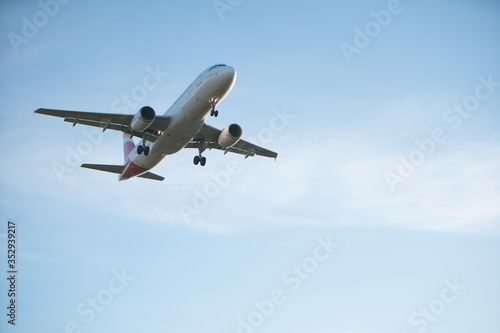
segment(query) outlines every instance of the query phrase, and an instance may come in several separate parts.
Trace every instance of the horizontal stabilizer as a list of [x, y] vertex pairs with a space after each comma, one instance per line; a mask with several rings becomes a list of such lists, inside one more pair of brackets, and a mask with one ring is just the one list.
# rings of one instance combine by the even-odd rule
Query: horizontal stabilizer
[[[81, 167], [102, 171], [118, 174], [120, 174], [123, 170], [124, 166], [120, 165], [114, 165], [92, 164], [82, 164]], [[143, 178], [160, 181], [164, 181], [164, 177], [155, 174], [150, 172], [147, 172], [143, 174], [138, 176], [138, 177]]]
[[102, 171], [118, 174], [120, 174], [123, 170], [123, 166], [121, 165], [111, 165], [93, 164], [82, 164], [81, 167], [97, 170]]
[[147, 172], [147, 173], [137, 176], [137, 177], [149, 179], [161, 181], [165, 180], [164, 179], [164, 177], [160, 176], [150, 172]]

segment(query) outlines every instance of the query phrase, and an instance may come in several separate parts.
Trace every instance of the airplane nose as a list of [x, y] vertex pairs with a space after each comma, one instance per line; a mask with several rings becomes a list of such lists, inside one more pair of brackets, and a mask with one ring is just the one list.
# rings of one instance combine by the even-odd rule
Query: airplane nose
[[236, 72], [234, 68], [230, 66], [225, 66], [222, 73], [221, 74], [227, 81], [230, 85], [233, 85], [236, 78]]
[[234, 76], [236, 73], [235, 69], [234, 68], [230, 66], [226, 66], [225, 71], [230, 74]]

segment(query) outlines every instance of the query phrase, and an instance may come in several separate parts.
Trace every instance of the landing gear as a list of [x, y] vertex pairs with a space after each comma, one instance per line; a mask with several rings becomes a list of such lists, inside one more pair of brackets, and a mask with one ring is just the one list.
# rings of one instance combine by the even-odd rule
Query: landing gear
[[210, 112], [210, 116], [218, 117], [219, 112], [217, 111], [219, 110], [215, 110], [216, 105], [218, 101], [218, 99], [212, 98], [210, 98], [209, 101], [208, 101], [211, 107], [212, 108]]
[[143, 145], [138, 145], [137, 148], [137, 154], [140, 155], [141, 155], [143, 152], [145, 156], [148, 156], [150, 151], [150, 147], [146, 146], [145, 148]]
[[202, 156], [203, 151], [206, 149], [207, 145], [207, 143], [201, 140], [200, 139], [197, 143], [199, 151], [199, 155], [196, 155], [194, 158], [193, 163], [196, 165], [200, 164], [201, 166], [205, 166], [206, 162], [206, 158]]
[[198, 156], [198, 155], [194, 157], [194, 161], [193, 161], [195, 165], [196, 165], [200, 164], [201, 166], [205, 166], [206, 162], [206, 157], [200, 156]]
[[137, 147], [137, 154], [140, 155], [141, 155], [143, 152], [145, 156], [148, 156], [150, 151], [150, 147], [145, 145], [147, 140], [143, 139], [143, 143], [142, 146], [140, 143]]

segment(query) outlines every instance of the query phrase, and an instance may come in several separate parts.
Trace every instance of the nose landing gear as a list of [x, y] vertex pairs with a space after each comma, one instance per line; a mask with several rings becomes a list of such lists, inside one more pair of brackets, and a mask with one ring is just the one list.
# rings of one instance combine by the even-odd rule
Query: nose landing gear
[[208, 102], [212, 108], [210, 112], [210, 116], [218, 117], [219, 111], [217, 110], [215, 110], [216, 105], [218, 101], [218, 99], [212, 98], [210, 98]]

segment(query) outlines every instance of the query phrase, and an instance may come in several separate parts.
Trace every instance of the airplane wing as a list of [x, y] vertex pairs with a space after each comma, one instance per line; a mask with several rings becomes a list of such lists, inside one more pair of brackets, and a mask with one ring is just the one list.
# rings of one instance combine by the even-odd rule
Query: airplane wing
[[[35, 113], [47, 115], [64, 118], [65, 122], [73, 123], [73, 127], [77, 124], [98, 127], [103, 129], [103, 133], [107, 129], [115, 130], [125, 132], [141, 138], [143, 137], [143, 133], [134, 131], [130, 128], [130, 124], [134, 115], [124, 114], [102, 113], [75, 111], [48, 109], [40, 108], [35, 111]], [[155, 119], [148, 129], [144, 131], [146, 135], [146, 141], [155, 142], [161, 132], [163, 132], [169, 125], [171, 118], [168, 116], [156, 116]]]
[[206, 148], [211, 149], [216, 149], [223, 150], [226, 152], [236, 153], [240, 154], [245, 155], [245, 158], [256, 155], [267, 157], [274, 158], [276, 159], [278, 154], [274, 152], [240, 139], [234, 146], [224, 149], [218, 145], [217, 140], [220, 135], [222, 131], [206, 124], [205, 124], [195, 136], [184, 148], [198, 148], [198, 142], [202, 141], [206, 143]]

